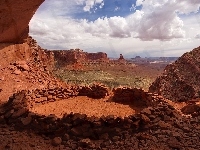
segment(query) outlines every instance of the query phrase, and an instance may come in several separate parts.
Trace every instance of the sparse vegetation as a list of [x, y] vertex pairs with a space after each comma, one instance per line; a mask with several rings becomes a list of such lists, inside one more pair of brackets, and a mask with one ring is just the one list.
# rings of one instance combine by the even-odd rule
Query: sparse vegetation
[[116, 71], [118, 72], [112, 71], [108, 72], [110, 71], [96, 70], [92, 70], [88, 71], [82, 70], [73, 70], [63, 69], [59, 69], [55, 71], [54, 72], [55, 76], [66, 82], [70, 84], [83, 85], [89, 85], [95, 83], [93, 82], [102, 83], [106, 85], [111, 89], [120, 86], [126, 86], [131, 87], [142, 88], [145, 90], [147, 90], [150, 85], [153, 81], [152, 79], [147, 77], [145, 78], [140, 76], [132, 75], [129, 73], [122, 71], [124, 73], [120, 73], [120, 70]]

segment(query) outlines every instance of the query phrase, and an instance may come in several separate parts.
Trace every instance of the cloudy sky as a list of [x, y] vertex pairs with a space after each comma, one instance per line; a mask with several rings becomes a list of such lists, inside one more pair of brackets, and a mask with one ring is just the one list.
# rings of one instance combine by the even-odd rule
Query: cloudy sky
[[106, 52], [111, 57], [119, 57], [120, 52], [127, 57], [134, 57], [138, 55], [145, 57], [162, 56], [181, 56], [184, 52], [189, 51], [196, 47], [200, 46], [200, 0], [46, 0], [37, 11], [30, 23], [30, 35], [37, 40], [40, 46], [47, 49], [60, 49], [65, 50], [73, 48], [79, 48], [89, 52]]

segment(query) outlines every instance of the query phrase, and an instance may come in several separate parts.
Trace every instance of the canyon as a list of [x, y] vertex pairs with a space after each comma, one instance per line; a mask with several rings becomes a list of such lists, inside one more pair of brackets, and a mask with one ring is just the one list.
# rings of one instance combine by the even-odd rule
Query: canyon
[[[108, 59], [107, 54], [102, 52], [96, 53], [88, 53], [79, 49], [65, 50], [48, 50], [41, 48], [33, 38], [28, 35], [28, 24], [37, 9], [44, 0], [20, 0], [16, 1], [12, 0], [1, 0], [0, 5], [0, 97], [0, 149], [12, 150], [25, 149], [62, 149], [78, 150], [89, 149], [117, 149], [121, 150], [126, 149], [158, 149], [173, 150], [177, 149], [196, 150], [200, 149], [200, 105], [199, 82], [199, 53], [200, 47], [196, 48], [190, 52], [186, 53], [175, 62], [168, 65], [160, 76], [156, 75], [157, 77], [150, 87], [148, 92], [142, 89], [119, 86], [112, 89], [101, 83], [95, 83], [91, 85], [71, 85], [64, 82], [54, 76], [52, 71], [57, 67], [64, 67], [79, 63], [87, 65], [91, 63], [93, 65], [104, 63], [109, 67], [113, 66], [113, 62]], [[122, 72], [126, 72], [125, 68], [129, 66], [121, 54], [119, 59], [115, 65], [120, 66], [116, 73]], [[152, 71], [150, 67], [144, 69]], [[135, 66], [130, 69], [136, 70]]]

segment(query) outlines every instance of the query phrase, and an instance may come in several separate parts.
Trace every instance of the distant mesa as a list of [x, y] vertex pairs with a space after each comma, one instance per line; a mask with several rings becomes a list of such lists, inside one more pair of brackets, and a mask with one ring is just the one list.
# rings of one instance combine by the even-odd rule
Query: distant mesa
[[140, 56], [136, 56], [135, 59], [141, 59], [141, 57]]
[[57, 63], [57, 65], [61, 67], [64, 66], [77, 63], [82, 63], [80, 64], [91, 62], [109, 62], [109, 58], [108, 58], [106, 53], [101, 52], [93, 53], [84, 52], [84, 51], [78, 48], [74, 49], [66, 50], [52, 50], [49, 52], [53, 53], [54, 57], [54, 59]]

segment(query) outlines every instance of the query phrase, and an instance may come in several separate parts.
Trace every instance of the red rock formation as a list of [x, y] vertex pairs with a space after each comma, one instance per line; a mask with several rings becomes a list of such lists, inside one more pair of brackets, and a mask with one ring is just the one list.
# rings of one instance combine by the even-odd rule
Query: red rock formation
[[25, 43], [21, 44], [0, 44], [0, 93], [1, 91], [0, 98], [0, 102], [6, 100], [10, 95], [19, 90], [28, 89], [43, 87], [58, 83], [58, 79], [54, 79], [49, 73], [49, 72], [54, 66], [53, 67], [54, 63], [53, 55], [50, 54], [52, 53], [48, 53], [43, 49], [37, 45], [36, 41], [29, 37]]
[[86, 53], [87, 57], [88, 60], [93, 61], [99, 60], [100, 61], [108, 61], [107, 54], [102, 52], [97, 52], [99, 53]]
[[120, 54], [119, 60], [124, 60], [124, 58], [122, 54]]
[[63, 66], [69, 64], [73, 64], [81, 61], [82, 62], [86, 60], [86, 54], [82, 51], [78, 49], [74, 50], [58, 50], [50, 51], [54, 54], [54, 58], [57, 63], [58, 66]]
[[85, 63], [93, 61], [106, 62], [110, 60], [107, 58], [107, 54], [102, 52], [95, 53], [91, 53], [83, 52], [83, 50], [77, 49], [73, 50], [73, 49], [69, 50], [56, 50], [50, 51], [54, 54], [54, 58], [57, 63], [57, 66], [65, 66], [65, 65], [78, 63], [79, 64]]
[[0, 3], [0, 43], [22, 43], [25, 41], [22, 41], [28, 37], [29, 29], [29, 25], [28, 27], [29, 22], [33, 16], [35, 12], [38, 8], [44, 1], [45, 0], [1, 0]]
[[166, 98], [176, 101], [187, 101], [193, 98], [197, 98], [200, 97], [200, 47], [198, 47], [189, 52], [186, 53], [182, 56], [175, 62], [174, 63], [167, 66], [164, 71], [166, 71], [161, 75], [163, 76], [158, 77], [150, 87], [148, 91], [160, 94]]
[[5, 67], [9, 65], [10, 63], [14, 63], [16, 61], [21, 61], [34, 62], [35, 64], [42, 63], [42, 64], [47, 66], [51, 65], [51, 67], [54, 63], [53, 54], [52, 54], [48, 51], [43, 49], [39, 46], [35, 40], [30, 37], [28, 37], [26, 41], [25, 39], [25, 43], [21, 44], [12, 44], [6, 43], [8, 44], [1, 44], [0, 42], [0, 58], [1, 62], [0, 63], [1, 67]]

